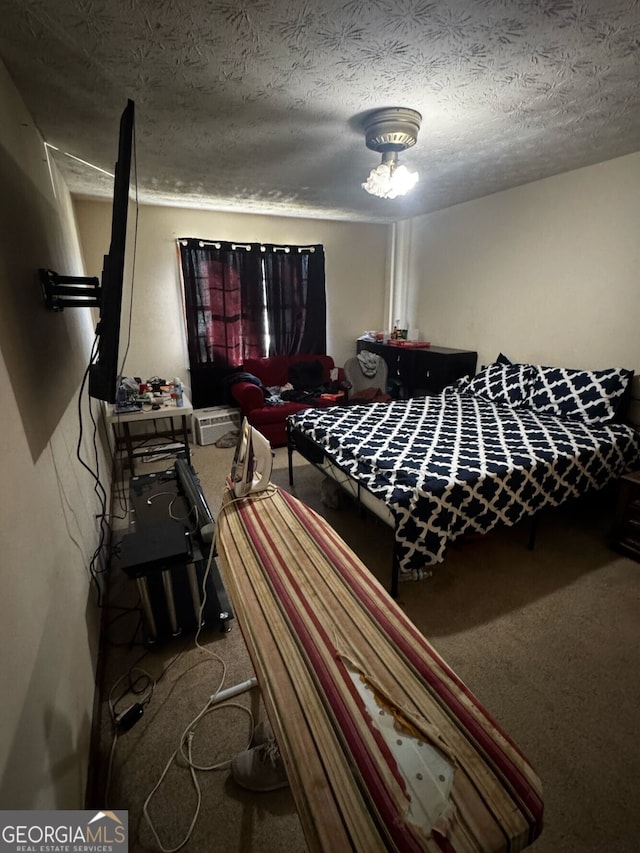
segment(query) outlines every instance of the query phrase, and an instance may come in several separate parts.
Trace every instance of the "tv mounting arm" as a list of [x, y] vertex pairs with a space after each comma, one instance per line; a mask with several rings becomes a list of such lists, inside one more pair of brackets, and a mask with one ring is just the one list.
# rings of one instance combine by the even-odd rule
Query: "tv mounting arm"
[[66, 307], [100, 307], [101, 287], [100, 280], [96, 277], [70, 276], [63, 276], [51, 270], [45, 269], [39, 269], [39, 276], [46, 307], [54, 311], [61, 311]]

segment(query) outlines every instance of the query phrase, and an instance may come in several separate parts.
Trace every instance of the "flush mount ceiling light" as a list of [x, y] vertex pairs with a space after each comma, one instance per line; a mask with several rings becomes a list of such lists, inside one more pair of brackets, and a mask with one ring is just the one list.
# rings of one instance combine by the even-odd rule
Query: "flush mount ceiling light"
[[398, 153], [412, 146], [416, 143], [422, 117], [420, 113], [412, 109], [395, 107], [377, 110], [369, 115], [364, 127], [365, 139], [367, 147], [382, 154], [382, 163], [371, 171], [366, 182], [362, 183], [362, 187], [370, 194], [383, 198], [394, 198], [405, 195], [416, 183], [419, 177], [416, 172], [412, 173], [404, 166], [398, 164]]

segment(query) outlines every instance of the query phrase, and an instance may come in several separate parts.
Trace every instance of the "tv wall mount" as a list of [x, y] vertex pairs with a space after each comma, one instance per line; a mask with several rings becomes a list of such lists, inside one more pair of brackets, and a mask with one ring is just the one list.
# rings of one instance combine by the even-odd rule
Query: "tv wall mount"
[[40, 284], [42, 288], [45, 305], [48, 309], [59, 312], [68, 307], [100, 307], [101, 291], [101, 284], [99, 278], [95, 277], [71, 276], [60, 275], [52, 270], [40, 268], [39, 273]]

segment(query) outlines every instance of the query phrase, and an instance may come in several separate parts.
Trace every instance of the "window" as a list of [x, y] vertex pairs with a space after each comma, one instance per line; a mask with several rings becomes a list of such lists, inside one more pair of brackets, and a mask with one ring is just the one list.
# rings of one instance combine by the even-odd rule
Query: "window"
[[196, 387], [196, 374], [209, 373], [208, 378], [201, 381], [220, 384], [228, 373], [241, 367], [245, 358], [298, 353], [326, 353], [326, 308], [324, 254], [323, 246], [280, 246], [259, 243], [249, 244], [182, 239], [178, 241], [183, 284], [193, 401], [196, 406], [213, 404], [200, 402]]

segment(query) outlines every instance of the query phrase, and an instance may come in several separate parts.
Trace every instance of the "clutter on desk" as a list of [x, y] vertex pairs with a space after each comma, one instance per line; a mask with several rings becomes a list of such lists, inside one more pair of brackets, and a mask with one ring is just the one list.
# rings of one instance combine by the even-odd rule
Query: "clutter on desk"
[[420, 340], [420, 333], [418, 329], [413, 329], [399, 328], [399, 320], [394, 326], [391, 332], [366, 331], [356, 340], [374, 343], [379, 343], [410, 347], [428, 348], [431, 343]]
[[138, 398], [138, 386], [134, 379], [127, 377], [121, 377], [118, 389], [116, 395], [116, 413], [128, 413], [142, 410], [142, 405]]
[[143, 411], [158, 410], [162, 408], [173, 406], [184, 407], [184, 394], [183, 383], [179, 377], [175, 377], [171, 382], [156, 376], [151, 377], [145, 381], [138, 377], [132, 377], [122, 376], [120, 380], [116, 396], [116, 403], [115, 412], [121, 414]]

